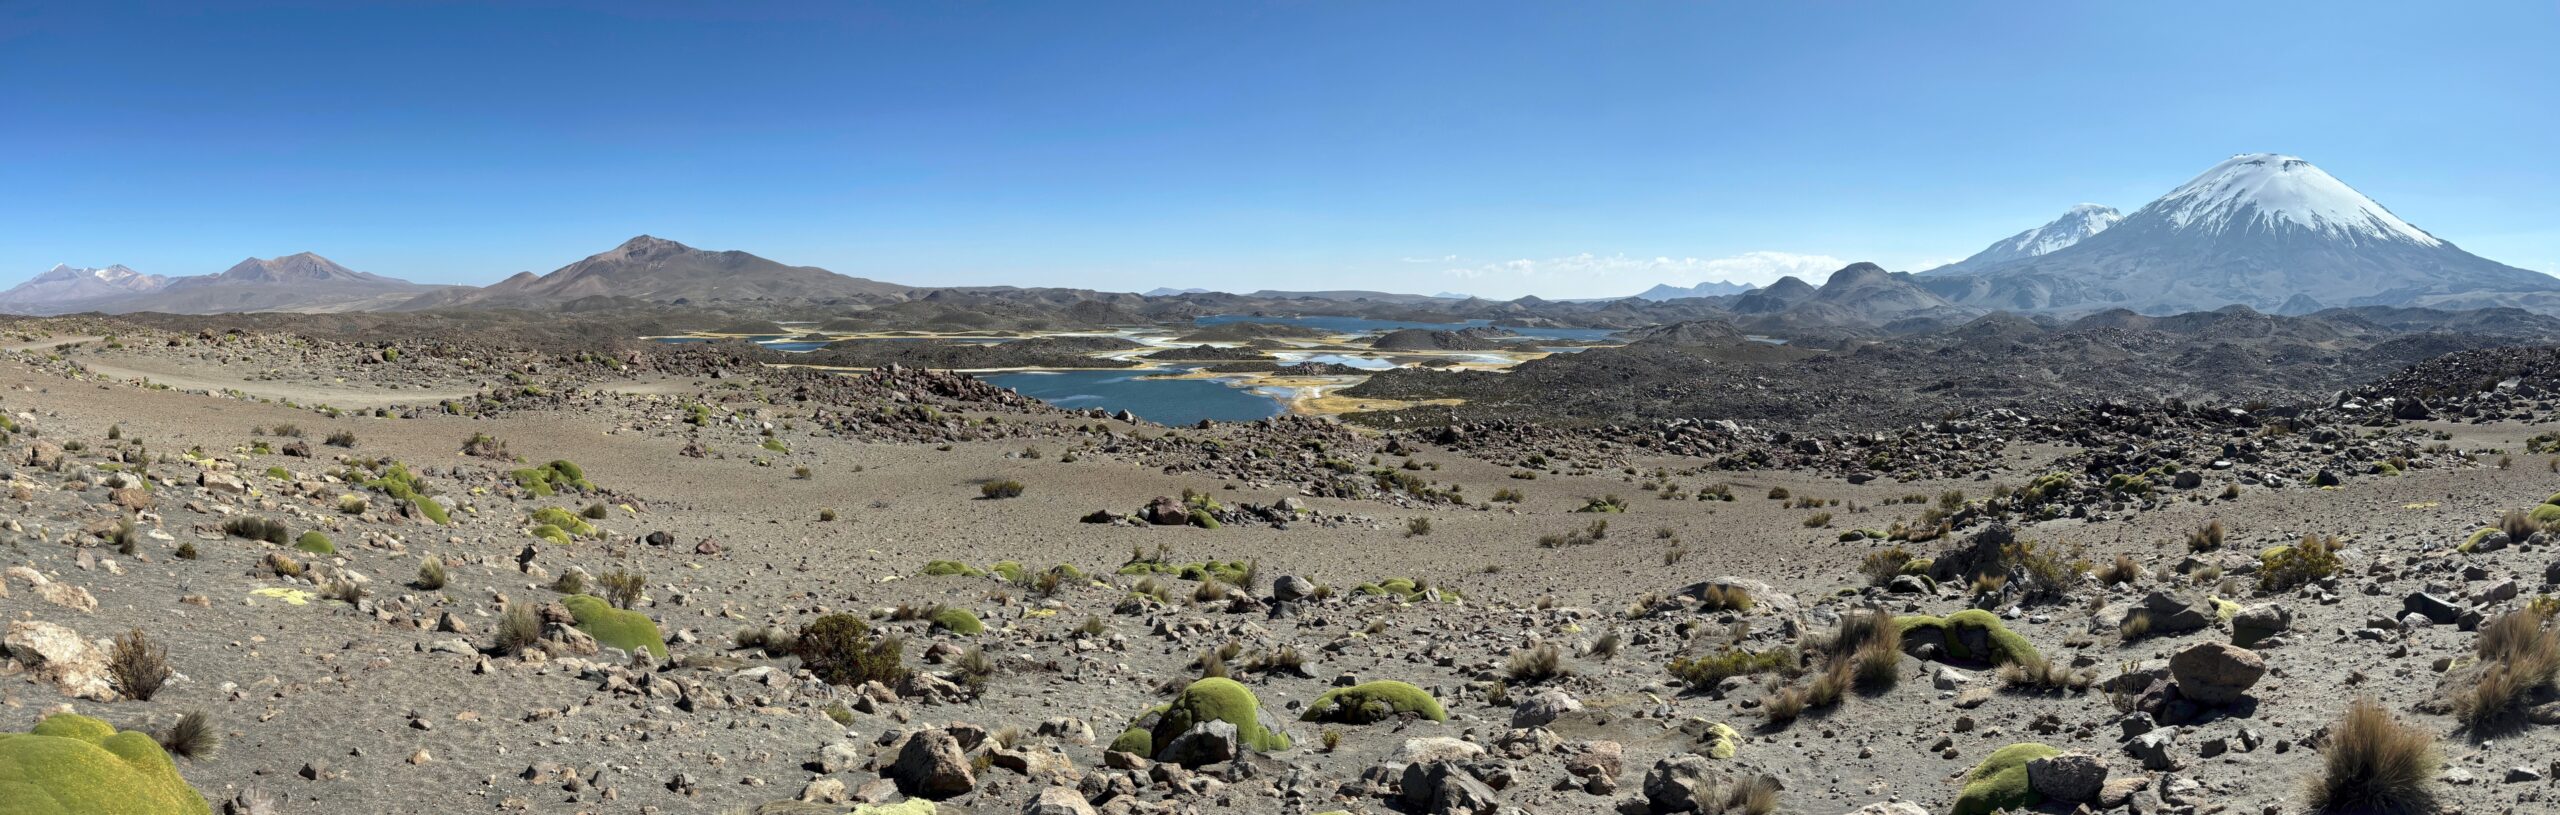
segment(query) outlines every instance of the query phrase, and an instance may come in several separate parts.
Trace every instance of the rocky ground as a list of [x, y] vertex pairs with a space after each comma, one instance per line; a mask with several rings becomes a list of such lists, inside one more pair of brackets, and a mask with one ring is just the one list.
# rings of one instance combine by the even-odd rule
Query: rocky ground
[[[2509, 663], [2478, 658], [2486, 629], [2513, 612], [2542, 638], [2556, 571], [2543, 501], [2560, 487], [2545, 352], [2461, 353], [2316, 403], [2233, 408], [2120, 399], [2047, 412], [1984, 412], [1853, 434], [1811, 434], [1704, 421], [1563, 430], [1520, 421], [1382, 431], [1302, 418], [1175, 429], [1047, 407], [962, 376], [903, 368], [853, 375], [767, 368], [758, 351], [729, 347], [528, 350], [466, 341], [393, 343], [68, 320], [14, 324], [0, 359], [0, 553], [8, 660], [0, 660], [0, 731], [18, 732], [63, 709], [155, 734], [200, 711], [222, 745], [176, 763], [218, 811], [261, 812], [1977, 812], [1995, 804], [2059, 811], [2299, 813], [2349, 701], [2367, 697], [2438, 744], [2425, 773], [2441, 811], [2530, 812], [2551, 806], [2560, 748], [2548, 671], [2487, 709], [2453, 702]], [[133, 669], [134, 631], [164, 651], [169, 674]]]

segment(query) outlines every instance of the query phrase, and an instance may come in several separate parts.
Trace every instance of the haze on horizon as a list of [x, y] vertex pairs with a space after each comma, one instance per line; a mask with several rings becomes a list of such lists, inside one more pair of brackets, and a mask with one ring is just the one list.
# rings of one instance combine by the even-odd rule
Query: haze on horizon
[[0, 287], [64, 263], [180, 275], [215, 273], [242, 259], [314, 251], [359, 270], [430, 283], [489, 284], [517, 271], [545, 272], [642, 233], [902, 284], [1393, 290], [1568, 298], [1630, 295], [1653, 284], [1813, 278], [1852, 260], [1915, 271], [1960, 258], [2086, 201], [2130, 211], [2235, 152], [2302, 155], [2427, 231], [2506, 264], [2560, 274], [2560, 169], [2550, 157], [2560, 11], [2548, 3], [2499, 2], [2426, 9], [2376, 3], [2291, 3], [2234, 15], [2203, 5], [1874, 4], [1860, 7], [1234, 4], [939, 5], [804, 3], [341, 4], [101, 2], [0, 7], [0, 107], [21, 124], [0, 134]]

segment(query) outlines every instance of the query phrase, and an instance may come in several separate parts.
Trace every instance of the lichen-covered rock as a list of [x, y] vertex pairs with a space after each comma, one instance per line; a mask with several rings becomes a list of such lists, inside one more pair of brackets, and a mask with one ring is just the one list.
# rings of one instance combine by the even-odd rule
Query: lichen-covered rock
[[150, 736], [136, 732], [119, 732], [97, 719], [65, 714], [48, 717], [27, 733], [0, 734], [0, 815], [211, 815], [210, 804], [179, 776], [170, 758]]

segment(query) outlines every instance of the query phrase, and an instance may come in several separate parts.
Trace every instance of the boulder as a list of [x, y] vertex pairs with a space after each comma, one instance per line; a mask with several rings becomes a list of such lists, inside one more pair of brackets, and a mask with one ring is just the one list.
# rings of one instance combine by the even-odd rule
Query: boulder
[[970, 762], [956, 737], [943, 729], [925, 729], [909, 736], [898, 752], [896, 760], [882, 773], [895, 782], [900, 790], [907, 795], [938, 800], [964, 794], [975, 788], [976, 783]]
[[1237, 725], [1225, 721], [1211, 720], [1198, 723], [1189, 730], [1175, 738], [1157, 753], [1156, 760], [1176, 763], [1186, 767], [1194, 767], [1231, 761], [1243, 753], [1243, 747]]
[[2223, 704], [2238, 701], [2267, 672], [2263, 659], [2253, 651], [2222, 642], [2205, 642], [2183, 649], [2170, 660], [2170, 667], [2181, 697], [2206, 704]]
[[1073, 788], [1061, 787], [1050, 787], [1043, 790], [1025, 805], [1024, 815], [1095, 815], [1095, 810], [1080, 792]]
[[1652, 813], [1671, 813], [1690, 812], [1697, 810], [1696, 793], [1702, 788], [1717, 784], [1720, 777], [1707, 758], [1693, 754], [1679, 754], [1658, 760], [1647, 773], [1641, 787]]
[[2292, 617], [2290, 610], [2280, 605], [2269, 604], [2249, 607], [2234, 615], [2232, 622], [2234, 644], [2244, 647], [2249, 647], [2289, 630]]
[[1540, 727], [1551, 723], [1565, 714], [1582, 709], [1582, 705], [1570, 695], [1558, 689], [1547, 689], [1524, 699], [1515, 706], [1510, 724], [1514, 728]]
[[2200, 630], [2211, 625], [2216, 617], [2209, 605], [2192, 602], [2167, 592], [2155, 591], [2146, 596], [2138, 605], [2139, 610], [2149, 617], [2149, 634], [2156, 636]]
[[1286, 575], [1275, 580], [1272, 587], [1272, 594], [1274, 599], [1285, 602], [1292, 602], [1304, 599], [1313, 595], [1317, 587], [1310, 581], [1297, 575]]
[[66, 695], [100, 701], [113, 701], [121, 698], [109, 677], [110, 649], [85, 639], [76, 631], [53, 623], [21, 620], [10, 622], [4, 640], [9, 655], [36, 676]]
[[2060, 755], [2030, 760], [2026, 766], [2031, 789], [2048, 800], [2074, 803], [2096, 800], [2107, 781], [2108, 770], [2096, 757], [2083, 753], [2067, 753]]

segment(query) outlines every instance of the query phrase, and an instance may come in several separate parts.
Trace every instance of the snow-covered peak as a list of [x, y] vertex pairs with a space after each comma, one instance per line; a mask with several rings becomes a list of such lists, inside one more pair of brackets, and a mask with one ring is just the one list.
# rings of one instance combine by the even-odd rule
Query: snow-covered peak
[[2035, 257], [2057, 251], [2104, 231], [2124, 218], [2117, 210], [2103, 205], [2083, 203], [2071, 208], [2054, 221], [2027, 231], [1997, 245], [1992, 249], [2008, 257]]
[[2261, 229], [2271, 231], [2290, 225], [2354, 243], [2373, 241], [2404, 241], [2426, 246], [2443, 245], [2441, 240], [2397, 217], [2377, 203], [2302, 158], [2270, 153], [2235, 155], [2144, 208], [2163, 216], [2178, 228], [2215, 232]]

